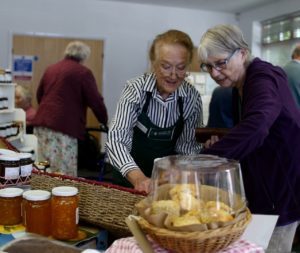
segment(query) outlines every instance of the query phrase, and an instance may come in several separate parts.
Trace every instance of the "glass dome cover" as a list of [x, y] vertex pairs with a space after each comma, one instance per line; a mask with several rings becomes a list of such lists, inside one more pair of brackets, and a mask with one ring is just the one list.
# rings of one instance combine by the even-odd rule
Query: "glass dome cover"
[[218, 210], [223, 209], [231, 215], [246, 209], [246, 201], [240, 165], [237, 161], [210, 155], [174, 155], [156, 159], [155, 158], [152, 176], [152, 182], [151, 191], [148, 198], [153, 202], [164, 200], [178, 201], [180, 208], [180, 214], [188, 212], [192, 210], [204, 210], [203, 207], [213, 207]]

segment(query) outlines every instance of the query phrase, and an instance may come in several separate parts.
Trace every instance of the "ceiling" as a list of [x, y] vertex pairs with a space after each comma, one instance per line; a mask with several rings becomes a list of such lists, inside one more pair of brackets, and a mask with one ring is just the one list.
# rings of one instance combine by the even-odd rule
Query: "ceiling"
[[226, 12], [236, 14], [260, 7], [264, 5], [269, 4], [276, 2], [284, 1], [286, 0], [101, 0], [104, 1], [111, 1], [129, 3], [135, 3], [153, 5], [170, 6], [175, 7], [195, 9], [222, 12]]

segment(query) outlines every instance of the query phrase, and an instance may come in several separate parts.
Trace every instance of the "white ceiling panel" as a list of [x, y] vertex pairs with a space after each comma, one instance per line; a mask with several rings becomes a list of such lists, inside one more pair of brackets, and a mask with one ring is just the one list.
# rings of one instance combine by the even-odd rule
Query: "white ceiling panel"
[[135, 3], [151, 5], [170, 6], [175, 7], [195, 9], [201, 10], [205, 10], [221, 12], [226, 12], [235, 14], [239, 13], [269, 4], [282, 1], [287, 1], [285, 0], [100, 0], [98, 1], [118, 2], [131, 3]]

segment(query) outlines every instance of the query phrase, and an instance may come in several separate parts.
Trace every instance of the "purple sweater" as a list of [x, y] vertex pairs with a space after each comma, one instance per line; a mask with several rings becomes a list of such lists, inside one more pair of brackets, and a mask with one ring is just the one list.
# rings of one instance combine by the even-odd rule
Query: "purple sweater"
[[83, 140], [85, 131], [87, 106], [91, 108], [99, 122], [106, 124], [108, 119], [106, 107], [102, 96], [98, 91], [95, 79], [91, 71], [86, 67], [71, 59], [63, 59], [57, 63], [48, 67], [45, 72], [40, 82], [37, 92], [37, 98], [39, 105], [36, 115], [32, 124], [35, 126], [42, 126], [68, 135]]
[[250, 210], [254, 213], [265, 214], [275, 214], [280, 215], [277, 225], [284, 225], [300, 219], [300, 112], [297, 108], [288, 86], [287, 78], [283, 70], [259, 59], [255, 58], [248, 68], [246, 74], [246, 78], [243, 89], [242, 106], [242, 118], [239, 124], [232, 129], [229, 134], [216, 143], [210, 148], [203, 151], [203, 153], [217, 155], [233, 159], [240, 160], [242, 167], [242, 171], [246, 195], [249, 205]]

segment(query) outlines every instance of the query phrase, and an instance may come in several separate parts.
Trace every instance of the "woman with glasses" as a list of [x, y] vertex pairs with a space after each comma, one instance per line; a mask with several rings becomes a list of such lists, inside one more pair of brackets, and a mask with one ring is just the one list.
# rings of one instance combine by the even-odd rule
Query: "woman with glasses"
[[193, 44], [189, 36], [183, 32], [176, 30], [170, 30], [157, 36], [152, 43], [149, 54], [151, 63], [152, 71], [128, 81], [123, 91], [111, 126], [108, 135], [106, 150], [109, 162], [115, 169], [113, 173], [114, 183], [125, 186], [132, 187], [137, 190], [149, 192], [150, 181], [154, 158], [175, 154], [195, 154], [200, 152], [201, 145], [195, 141], [195, 128], [202, 125], [202, 103], [200, 95], [196, 89], [189, 83], [185, 79], [187, 71], [192, 60]]
[[239, 121], [227, 135], [218, 141], [218, 137], [214, 137], [205, 144], [206, 148], [203, 153], [217, 155], [232, 159], [240, 160], [241, 164], [246, 194], [250, 210], [256, 214], [279, 215], [278, 221], [269, 244], [267, 252], [290, 252], [294, 236], [300, 216], [300, 112], [297, 108], [288, 86], [287, 77], [282, 69], [260, 59], [251, 56], [249, 47], [243, 38], [242, 32], [236, 27], [231, 25], [219, 25], [208, 30], [201, 39], [198, 51], [202, 70], [208, 72], [213, 79], [222, 87], [232, 87], [236, 92], [237, 103], [235, 107]]

